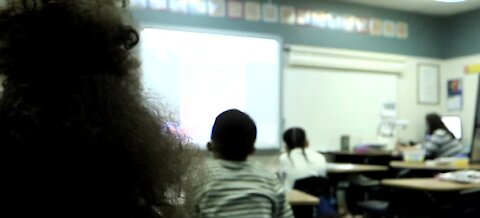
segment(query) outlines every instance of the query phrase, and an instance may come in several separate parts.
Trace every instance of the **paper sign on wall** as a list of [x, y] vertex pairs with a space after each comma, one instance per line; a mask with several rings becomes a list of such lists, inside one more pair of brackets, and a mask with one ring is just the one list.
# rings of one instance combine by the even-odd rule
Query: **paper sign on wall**
[[439, 73], [439, 66], [431, 64], [418, 64], [418, 102], [421, 104], [439, 104], [439, 80], [440, 82]]
[[447, 87], [448, 96], [447, 101], [447, 109], [448, 111], [461, 110], [463, 105], [463, 87], [462, 80], [458, 79], [454, 79], [452, 80], [448, 80]]
[[467, 74], [471, 74], [480, 73], [480, 64], [470, 64], [472, 65], [468, 65], [465, 67], [465, 71]]

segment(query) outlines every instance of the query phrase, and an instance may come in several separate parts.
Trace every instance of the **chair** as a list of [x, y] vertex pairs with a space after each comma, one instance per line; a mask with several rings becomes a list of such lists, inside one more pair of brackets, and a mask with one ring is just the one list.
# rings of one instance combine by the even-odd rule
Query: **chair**
[[316, 196], [331, 196], [332, 192], [330, 183], [328, 179], [323, 177], [307, 177], [309, 178], [300, 179], [295, 181], [294, 185], [294, 189], [296, 189], [307, 193]]
[[410, 190], [393, 188], [389, 188], [389, 190], [386, 195], [388, 196], [389, 205], [388, 212], [390, 215], [390, 217], [438, 217], [436, 215], [441, 208], [435, 206], [436, 202], [435, 196], [431, 195], [431, 193], [418, 190]]
[[320, 214], [322, 208], [326, 209], [321, 206], [333, 206], [332, 210], [327, 217], [336, 217], [331, 215], [331, 213], [336, 214], [336, 209], [335, 205], [330, 204], [329, 200], [333, 199], [332, 195], [333, 191], [330, 182], [327, 178], [319, 177], [309, 177], [295, 181], [294, 189], [302, 191], [314, 196], [321, 197], [321, 203], [315, 208], [321, 210], [310, 210], [313, 208], [301, 207], [293, 207], [294, 216], [299, 218], [310, 217], [326, 217], [322, 215], [324, 214]]
[[389, 202], [380, 200], [365, 200], [367, 201], [358, 202], [357, 205], [363, 212], [365, 218], [372, 217], [387, 217], [389, 214]]
[[378, 180], [374, 180], [362, 175], [350, 176], [349, 181], [350, 185], [349, 186], [346, 193], [347, 207], [350, 213], [355, 215], [358, 214], [362, 214], [366, 217], [384, 217], [388, 214], [389, 204], [384, 198], [385, 196], [385, 190], [380, 186], [380, 182]]
[[480, 217], [480, 209], [478, 206], [478, 199], [480, 199], [480, 189], [476, 189], [472, 190], [468, 190], [460, 192], [458, 198], [455, 202], [453, 206], [453, 214], [458, 216], [459, 217], [472, 218], [476, 217], [474, 218]]

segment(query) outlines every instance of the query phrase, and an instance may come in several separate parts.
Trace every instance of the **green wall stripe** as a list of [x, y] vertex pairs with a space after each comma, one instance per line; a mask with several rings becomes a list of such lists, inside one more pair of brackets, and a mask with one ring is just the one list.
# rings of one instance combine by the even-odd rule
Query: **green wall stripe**
[[443, 58], [449, 58], [463, 56], [480, 53], [480, 10], [474, 11], [442, 19], [443, 26], [446, 26], [443, 30], [444, 43], [440, 46], [444, 53]]
[[409, 25], [409, 39], [390, 38], [374, 36], [358, 33], [351, 33], [339, 30], [332, 30], [298, 26], [292, 26], [278, 23], [274, 24], [241, 20], [234, 20], [227, 18], [216, 18], [199, 15], [190, 15], [167, 12], [135, 10], [132, 15], [138, 22], [159, 25], [214, 29], [230, 31], [276, 35], [280, 36], [286, 44], [298, 44], [312, 46], [390, 53], [394, 54], [440, 58], [448, 58], [476, 53], [480, 53], [480, 29], [477, 23], [480, 18], [480, 10], [446, 18], [416, 14], [352, 4], [315, 0], [284, 0], [281, 5], [292, 5], [298, 8], [303, 8], [313, 10], [322, 10], [344, 14], [349, 14], [357, 16], [374, 17], [399, 21], [406, 21]]

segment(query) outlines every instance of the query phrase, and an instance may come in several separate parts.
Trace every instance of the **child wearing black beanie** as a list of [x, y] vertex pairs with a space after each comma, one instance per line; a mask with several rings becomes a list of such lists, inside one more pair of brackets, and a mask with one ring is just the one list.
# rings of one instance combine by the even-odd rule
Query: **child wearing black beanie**
[[198, 194], [198, 202], [197, 207], [198, 217], [208, 218], [229, 217], [264, 217], [293, 218], [292, 211], [286, 199], [283, 187], [279, 179], [274, 173], [264, 169], [261, 166], [248, 162], [247, 157], [255, 152], [254, 145], [257, 133], [256, 125], [251, 117], [242, 111], [236, 109], [232, 109], [221, 113], [216, 119], [212, 129], [211, 140], [206, 147], [214, 154], [214, 159], [207, 162], [207, 173], [205, 173], [205, 180]]

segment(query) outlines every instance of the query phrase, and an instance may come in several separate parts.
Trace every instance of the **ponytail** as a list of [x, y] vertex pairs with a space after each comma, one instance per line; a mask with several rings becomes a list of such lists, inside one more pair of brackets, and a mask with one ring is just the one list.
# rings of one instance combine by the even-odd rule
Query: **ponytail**
[[305, 152], [306, 138], [306, 134], [304, 130], [300, 128], [290, 128], [284, 133], [283, 138], [285, 143], [286, 143], [288, 157], [291, 161], [290, 154], [291, 150], [295, 148], [300, 148], [302, 149], [302, 153], [304, 157], [307, 161], [309, 161]]

